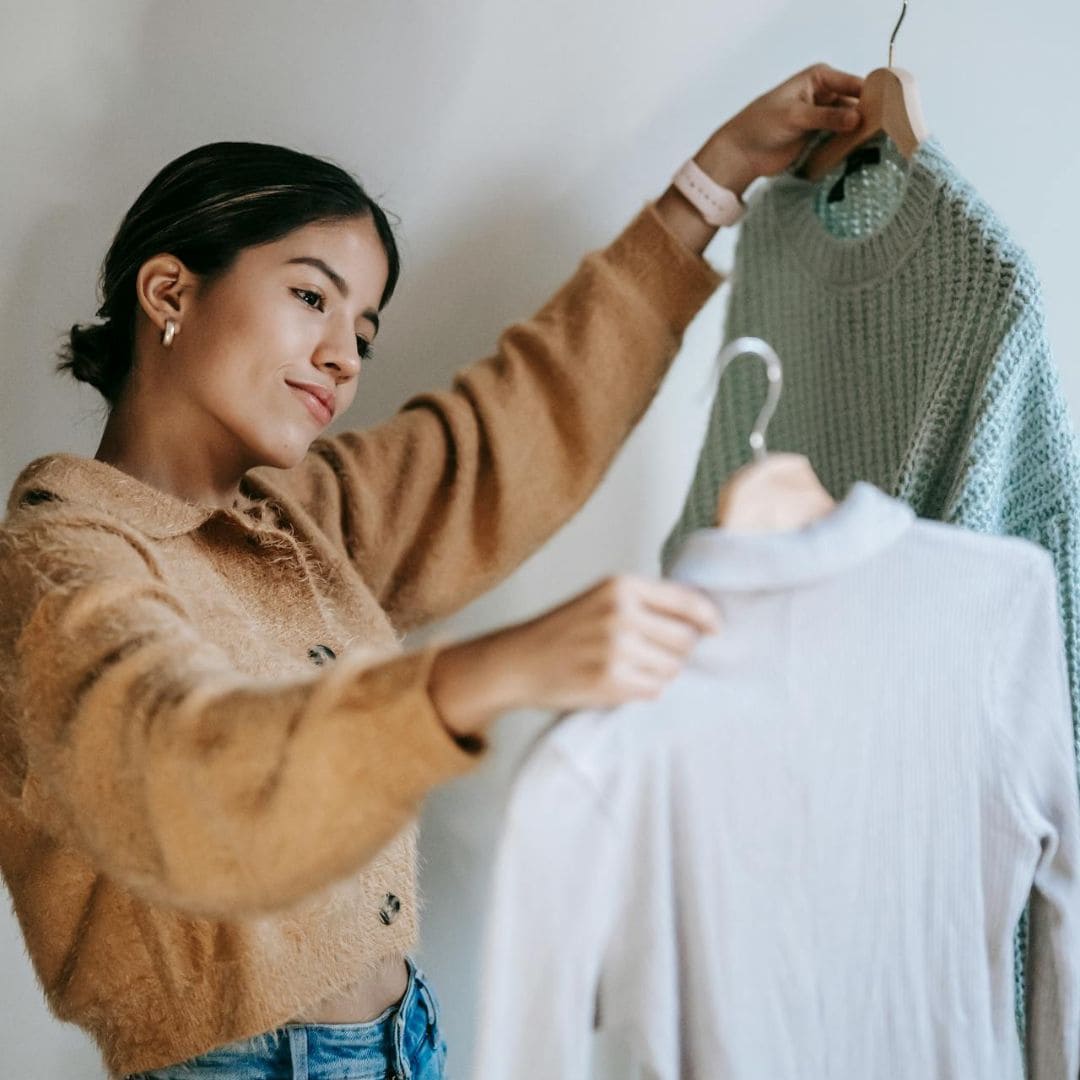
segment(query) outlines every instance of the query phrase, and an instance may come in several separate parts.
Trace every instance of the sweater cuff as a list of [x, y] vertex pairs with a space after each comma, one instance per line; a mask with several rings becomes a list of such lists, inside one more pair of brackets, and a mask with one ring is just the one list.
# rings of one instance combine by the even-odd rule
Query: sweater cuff
[[666, 224], [653, 203], [648, 203], [603, 253], [603, 257], [634, 283], [653, 308], [676, 335], [681, 335], [695, 315], [724, 280], [724, 276], [700, 255], [691, 250]]

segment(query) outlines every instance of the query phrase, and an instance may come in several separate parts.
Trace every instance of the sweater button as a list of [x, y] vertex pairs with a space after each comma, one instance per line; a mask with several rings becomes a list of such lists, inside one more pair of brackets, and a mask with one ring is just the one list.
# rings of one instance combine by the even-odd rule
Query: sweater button
[[379, 912], [380, 918], [384, 925], [389, 925], [396, 919], [401, 907], [401, 901], [395, 894], [387, 893]]
[[330, 647], [324, 644], [317, 644], [308, 649], [308, 658], [317, 666], [321, 666], [329, 660], [336, 660], [336, 654]]

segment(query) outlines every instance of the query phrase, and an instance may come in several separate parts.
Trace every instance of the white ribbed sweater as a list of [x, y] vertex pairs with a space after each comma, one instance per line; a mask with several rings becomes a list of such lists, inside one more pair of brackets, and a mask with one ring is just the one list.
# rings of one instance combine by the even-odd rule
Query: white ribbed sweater
[[659, 1080], [1018, 1080], [1022, 1064], [1013, 1011], [1013, 928], [1031, 892], [1029, 1080], [1075, 1080], [1080, 1063], [1080, 801], [1073, 765], [1066, 667], [1051, 559], [1034, 544], [916, 520], [907, 506], [859, 483], [832, 515], [801, 531], [764, 536], [707, 529], [692, 535], [678, 555], [672, 576], [708, 591], [723, 609], [724, 630], [701, 643], [689, 667], [659, 700], [568, 718], [544, 737], [516, 783], [502, 837], [487, 940], [476, 1076], [572, 1080], [588, 1075], [588, 1039], [597, 992], [603, 1024], [627, 1044], [643, 1075]]

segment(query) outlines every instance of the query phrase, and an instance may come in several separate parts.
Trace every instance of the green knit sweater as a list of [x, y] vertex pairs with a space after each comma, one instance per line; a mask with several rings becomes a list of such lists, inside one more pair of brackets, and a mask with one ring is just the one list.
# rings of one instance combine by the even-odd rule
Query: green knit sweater
[[[883, 217], [866, 204], [843, 217], [827, 199], [837, 173], [816, 184], [785, 174], [751, 200], [738, 243], [725, 336], [757, 335], [771, 342], [784, 363], [784, 391], [767, 435], [768, 449], [806, 453], [825, 486], [839, 500], [855, 480], [866, 480], [909, 503], [918, 515], [989, 533], [1025, 537], [1048, 549], [1057, 567], [1076, 738], [1080, 713], [1080, 453], [1046, 335], [1040, 286], [1031, 262], [987, 205], [951, 165], [934, 139], [918, 149], [899, 185], [895, 185], [895, 154], [886, 146], [878, 184], [891, 211]], [[718, 491], [730, 473], [750, 459], [748, 435], [765, 398], [764, 366], [751, 357], [734, 362], [718, 388], [696, 474], [681, 517], [664, 548], [665, 568], [689, 531], [714, 523]], [[849, 176], [847, 197], [857, 201], [868, 180]], [[1024, 943], [1020, 937], [1018, 978], [1022, 978]]]

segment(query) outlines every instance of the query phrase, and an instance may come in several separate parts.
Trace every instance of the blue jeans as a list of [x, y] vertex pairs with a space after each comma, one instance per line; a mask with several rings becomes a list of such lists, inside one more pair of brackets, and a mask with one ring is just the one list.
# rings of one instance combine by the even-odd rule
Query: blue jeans
[[440, 1032], [438, 1000], [422, 972], [410, 958], [406, 958], [409, 974], [404, 997], [371, 1022], [356, 1024], [288, 1024], [269, 1032], [222, 1046], [175, 1065], [131, 1076], [127, 1080], [445, 1080], [446, 1045]]

